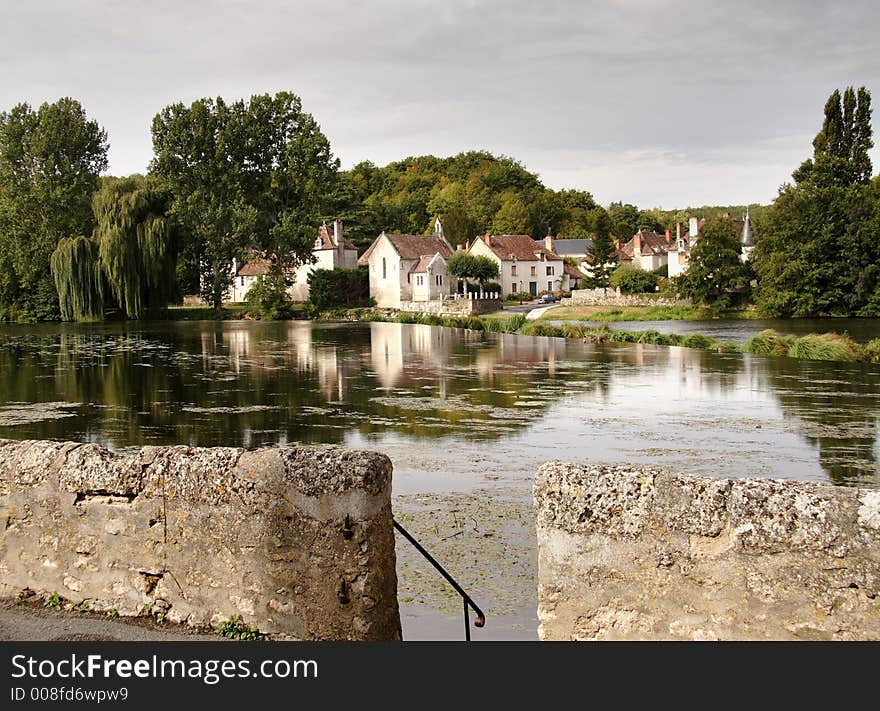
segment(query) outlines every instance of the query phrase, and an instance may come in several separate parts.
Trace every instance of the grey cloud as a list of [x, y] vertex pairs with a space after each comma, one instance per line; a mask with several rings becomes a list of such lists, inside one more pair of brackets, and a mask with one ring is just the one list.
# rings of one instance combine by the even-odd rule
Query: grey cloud
[[[35, 104], [64, 95], [77, 96], [111, 136], [111, 170], [117, 174], [143, 170], [151, 154], [149, 122], [164, 104], [220, 94], [230, 98], [286, 88], [297, 93], [323, 126], [345, 166], [367, 158], [379, 164], [411, 154], [442, 154], [480, 147], [518, 157], [549, 181], [569, 177], [604, 200], [622, 199], [665, 205], [693, 203], [692, 195], [711, 195], [716, 202], [770, 201], [777, 186], [809, 152], [809, 140], [799, 146], [792, 138], [812, 135], [820, 127], [822, 103], [833, 88], [853, 84], [880, 89], [880, 55], [872, 45], [880, 16], [876, 2], [697, 2], [681, 0], [618, 0], [614, 2], [237, 2], [50, 2], [11, 5], [0, 33], [0, 108], [25, 100]], [[749, 187], [748, 166], [758, 178]], [[765, 151], [774, 142], [786, 149]]]

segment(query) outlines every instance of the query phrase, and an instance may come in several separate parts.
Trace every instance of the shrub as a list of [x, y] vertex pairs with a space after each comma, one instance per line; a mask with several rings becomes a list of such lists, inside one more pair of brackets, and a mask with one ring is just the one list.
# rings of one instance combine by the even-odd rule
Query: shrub
[[862, 348], [848, 336], [835, 333], [826, 333], [824, 334], [811, 334], [798, 338], [791, 343], [788, 353], [789, 357], [816, 360], [845, 361], [858, 361], [862, 353]]
[[509, 333], [515, 333], [521, 331], [527, 322], [527, 318], [525, 314], [517, 314], [507, 319], [504, 330]]
[[282, 274], [275, 272], [271, 272], [263, 276], [258, 277], [257, 281], [248, 291], [246, 297], [249, 308], [263, 319], [268, 320], [278, 320], [290, 318], [293, 314], [293, 303], [287, 291], [288, 286]]
[[215, 627], [215, 633], [223, 637], [234, 639], [251, 641], [264, 639], [265, 635], [260, 633], [258, 629], [247, 626], [242, 620], [240, 616], [233, 616]]
[[620, 266], [611, 274], [609, 283], [612, 288], [619, 288], [621, 293], [628, 294], [655, 292], [659, 277], [653, 272], [649, 272], [629, 266]]
[[745, 342], [742, 348], [743, 352], [769, 356], [784, 356], [788, 355], [790, 345], [793, 339], [782, 335], [772, 329], [767, 329], [753, 336]]
[[864, 347], [863, 352], [863, 359], [870, 363], [880, 363], [880, 338], [870, 340]]
[[371, 300], [369, 294], [369, 274], [366, 265], [353, 270], [337, 269], [330, 270], [324, 269], [316, 269], [308, 276], [309, 292], [309, 302], [320, 310], [335, 307], [341, 307], [348, 308], [371, 305]]

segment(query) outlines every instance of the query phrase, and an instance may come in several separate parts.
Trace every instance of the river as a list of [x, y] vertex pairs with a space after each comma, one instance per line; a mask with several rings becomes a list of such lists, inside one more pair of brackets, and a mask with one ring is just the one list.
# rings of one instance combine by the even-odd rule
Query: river
[[[0, 437], [64, 439], [97, 442], [117, 451], [152, 443], [252, 447], [300, 442], [376, 449], [389, 454], [394, 464], [394, 505], [397, 516], [453, 573], [485, 608], [490, 620], [475, 639], [536, 638], [536, 569], [530, 487], [535, 468], [550, 459], [645, 463], [712, 476], [767, 476], [878, 487], [877, 416], [880, 411], [880, 367], [864, 364], [817, 362], [630, 344], [595, 345], [561, 339], [495, 334], [420, 325], [286, 322], [161, 322], [84, 325], [0, 326]], [[461, 638], [460, 602], [432, 570], [398, 538], [401, 611], [405, 638]]]

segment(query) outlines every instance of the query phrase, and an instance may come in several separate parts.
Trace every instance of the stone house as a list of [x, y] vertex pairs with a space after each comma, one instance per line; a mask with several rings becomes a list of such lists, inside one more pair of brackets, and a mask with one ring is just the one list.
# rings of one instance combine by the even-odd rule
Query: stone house
[[446, 268], [446, 261], [454, 252], [444, 236], [438, 219], [434, 235], [387, 234], [383, 231], [358, 260], [359, 264], [369, 266], [370, 295], [381, 308], [399, 308], [403, 302], [423, 302], [441, 300], [449, 297], [454, 293], [455, 279], [449, 277]]
[[[298, 264], [288, 275], [292, 282], [287, 290], [293, 302], [306, 302], [309, 296], [308, 276], [317, 269], [356, 269], [358, 264], [357, 248], [343, 236], [342, 221], [334, 220], [331, 232], [325, 223], [320, 227], [314, 243], [312, 253], [315, 259], [313, 263]], [[256, 256], [240, 265], [233, 259], [234, 280], [230, 288], [228, 302], [245, 302], [249, 289], [263, 276], [269, 272], [271, 264], [269, 260], [263, 257]]]
[[507, 295], [520, 292], [529, 292], [533, 297], [544, 291], [569, 291], [569, 275], [566, 271], [562, 257], [551, 251], [528, 235], [493, 235], [487, 234], [475, 239], [468, 249], [470, 253], [479, 256], [485, 256], [497, 262], [499, 266], [499, 279], [503, 295]]
[[675, 248], [670, 231], [666, 230], [665, 235], [645, 230], [640, 230], [626, 243], [621, 245], [618, 240], [617, 256], [619, 264], [628, 265], [646, 271], [652, 271], [668, 264], [668, 252]]

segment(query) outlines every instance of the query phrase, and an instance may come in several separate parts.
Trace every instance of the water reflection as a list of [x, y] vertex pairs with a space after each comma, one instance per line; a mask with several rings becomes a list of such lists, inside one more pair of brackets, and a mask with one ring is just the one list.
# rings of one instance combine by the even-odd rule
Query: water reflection
[[725, 475], [769, 475], [877, 485], [877, 415], [880, 404], [880, 370], [876, 366], [773, 359], [642, 345], [599, 346], [560, 339], [513, 336], [416, 325], [221, 322], [215, 323], [103, 324], [91, 327], [0, 327], [0, 436], [97, 441], [117, 449], [145, 444], [174, 443], [256, 446], [297, 441], [388, 446], [392, 437], [405, 451], [427, 457], [422, 441], [437, 441], [435, 467], [467, 472], [491, 451], [497, 466], [530, 474], [540, 462], [555, 458], [650, 462], [689, 471]]

